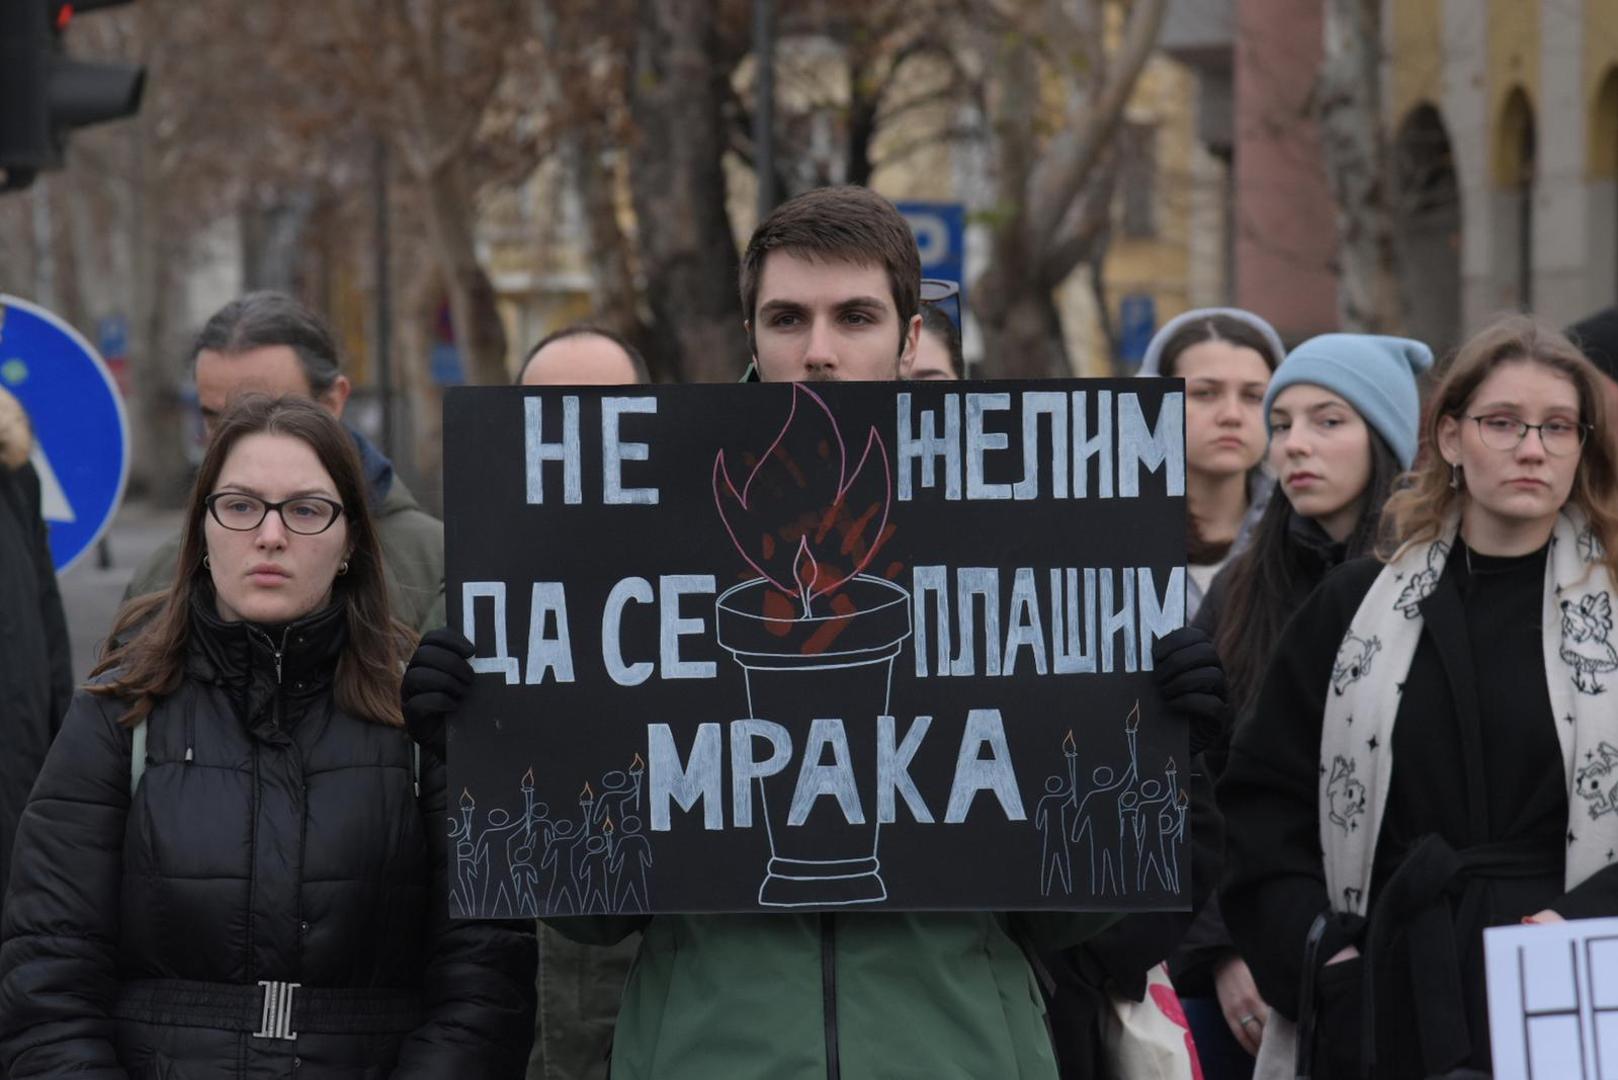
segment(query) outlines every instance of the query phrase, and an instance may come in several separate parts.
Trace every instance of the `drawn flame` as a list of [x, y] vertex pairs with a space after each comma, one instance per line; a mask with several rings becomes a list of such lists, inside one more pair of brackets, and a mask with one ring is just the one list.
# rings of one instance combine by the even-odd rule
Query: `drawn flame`
[[593, 801], [595, 797], [590, 785], [587, 781], [579, 795], [580, 801]]
[[1073, 732], [1070, 728], [1062, 743], [1063, 750], [1065, 754], [1071, 755], [1076, 752], [1076, 745]]
[[605, 819], [602, 831], [606, 834], [611, 834], [614, 830], [614, 825], [612, 819], [609, 817]]
[[534, 771], [530, 766], [523, 776], [521, 784], [522, 789], [526, 791], [532, 791], [535, 785]]
[[644, 762], [638, 752], [636, 752], [629, 767], [629, 771], [633, 773], [643, 772], [645, 767]]
[[820, 395], [801, 384], [794, 384], [787, 418], [773, 441], [759, 458], [738, 490], [722, 449], [715, 456], [712, 485], [718, 512], [735, 546], [749, 566], [784, 595], [798, 600], [803, 614], [808, 616], [813, 600], [834, 592], [869, 565], [885, 541], [892, 498], [892, 479], [885, 444], [874, 426], [870, 429], [857, 462], [850, 470], [848, 448], [835, 418]]
[[460, 805], [462, 809], [472, 809], [475, 805], [475, 801], [468, 788], [463, 787], [463, 792], [460, 798]]
[[1125, 731], [1132, 734], [1138, 730], [1140, 719], [1140, 713], [1138, 700], [1126, 718]]
[[1187, 806], [1188, 802], [1188, 794], [1183, 788], [1179, 793], [1177, 800], [1178, 805], [1183, 808]]

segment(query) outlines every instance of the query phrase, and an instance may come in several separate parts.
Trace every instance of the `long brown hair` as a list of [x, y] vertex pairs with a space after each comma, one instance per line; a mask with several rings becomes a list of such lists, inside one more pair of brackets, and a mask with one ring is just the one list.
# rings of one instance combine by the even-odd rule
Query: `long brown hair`
[[[1284, 628], [1310, 591], [1320, 582], [1321, 565], [1306, 555], [1292, 535], [1293, 508], [1278, 481], [1249, 543], [1224, 572], [1224, 603], [1215, 633], [1215, 646], [1225, 666], [1231, 699], [1239, 713], [1255, 699], [1271, 657], [1280, 642]], [[1367, 425], [1370, 467], [1359, 518], [1344, 544], [1344, 560], [1374, 552], [1383, 508], [1401, 473], [1399, 460], [1376, 430]]]
[[92, 673], [113, 672], [112, 680], [88, 687], [91, 693], [127, 700], [129, 708], [119, 721], [129, 727], [144, 721], [159, 701], [179, 690], [192, 628], [192, 602], [209, 578], [203, 563], [205, 504], [233, 447], [244, 437], [262, 433], [296, 438], [309, 446], [332, 479], [344, 509], [350, 546], [349, 570], [334, 583], [333, 599], [346, 608], [347, 640], [337, 664], [334, 691], [337, 704], [352, 715], [381, 724], [402, 726], [398, 694], [403, 664], [413, 647], [415, 634], [392, 616], [380, 549], [358, 452], [352, 438], [329, 412], [309, 399], [292, 396], [274, 398], [257, 394], [241, 397], [221, 418], [189, 496], [176, 578], [167, 591], [133, 599], [121, 611], [110, 640], [114, 643]]
[[1607, 573], [1618, 581], [1618, 472], [1599, 370], [1562, 334], [1528, 316], [1512, 315], [1499, 318], [1467, 341], [1458, 351], [1431, 400], [1422, 433], [1427, 451], [1408, 475], [1406, 484], [1389, 500], [1385, 513], [1388, 536], [1381, 555], [1388, 558], [1405, 545], [1438, 539], [1448, 518], [1460, 508], [1466, 495], [1464, 481], [1459, 489], [1452, 487], [1452, 469], [1437, 451], [1440, 426], [1445, 417], [1461, 418], [1481, 385], [1500, 364], [1530, 361], [1569, 377], [1578, 392], [1581, 422], [1589, 426], [1590, 436], [1585, 440], [1569, 501], [1583, 511], [1604, 548]]

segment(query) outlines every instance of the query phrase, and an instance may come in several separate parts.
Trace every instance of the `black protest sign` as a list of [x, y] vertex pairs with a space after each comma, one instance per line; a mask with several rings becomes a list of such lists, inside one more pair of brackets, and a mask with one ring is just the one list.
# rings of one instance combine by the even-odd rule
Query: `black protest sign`
[[1184, 907], [1188, 889], [1186, 730], [1157, 699], [1148, 670], [1152, 642], [1184, 622], [1183, 394], [1174, 380], [965, 384], [839, 384], [450, 390], [444, 408], [449, 617], [476, 645], [474, 689], [450, 729], [452, 911], [469, 916], [814, 909], [1156, 909]]

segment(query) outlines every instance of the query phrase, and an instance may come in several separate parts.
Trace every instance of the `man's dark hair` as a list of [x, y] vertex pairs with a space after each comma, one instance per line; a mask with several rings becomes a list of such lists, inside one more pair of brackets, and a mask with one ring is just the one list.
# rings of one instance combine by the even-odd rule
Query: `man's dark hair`
[[1608, 307], [1568, 327], [1566, 333], [1576, 346], [1610, 379], [1618, 380], [1618, 307]]
[[944, 345], [948, 356], [952, 375], [957, 378], [965, 378], [965, 365], [961, 337], [954, 322], [944, 310], [934, 303], [925, 303], [921, 305], [922, 327], [923, 332], [933, 332]]
[[754, 230], [740, 266], [740, 296], [746, 320], [753, 321], [765, 258], [773, 251], [783, 251], [817, 261], [838, 261], [882, 267], [889, 279], [891, 294], [901, 326], [901, 342], [908, 331], [909, 319], [918, 313], [921, 274], [919, 252], [909, 225], [891, 202], [862, 186], [846, 185], [813, 189], [780, 205]]
[[310, 309], [289, 295], [272, 291], [255, 291], [229, 302], [208, 319], [194, 342], [190, 358], [193, 365], [201, 351], [208, 350], [231, 355], [266, 347], [283, 346], [291, 348], [297, 356], [314, 397], [318, 397], [329, 390], [341, 373], [335, 341], [325, 322]]
[[606, 339], [622, 349], [631, 363], [637, 382], [645, 383], [650, 381], [647, 365], [642, 355], [625, 337], [607, 328], [591, 324], [573, 324], [551, 332], [526, 351], [524, 360], [518, 370], [515, 383], [520, 384], [529, 364], [542, 349], [555, 342], [574, 337], [591, 336]]

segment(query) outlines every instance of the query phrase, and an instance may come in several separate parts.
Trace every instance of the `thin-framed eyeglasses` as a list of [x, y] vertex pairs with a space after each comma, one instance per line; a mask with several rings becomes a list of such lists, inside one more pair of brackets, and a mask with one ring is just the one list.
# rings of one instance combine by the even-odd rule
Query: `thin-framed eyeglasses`
[[317, 535], [329, 529], [344, 512], [344, 507], [337, 501], [319, 496], [303, 496], [276, 502], [269, 502], [258, 497], [236, 492], [222, 492], [210, 495], [204, 500], [209, 513], [220, 526], [232, 531], [251, 531], [257, 529], [271, 511], [277, 512], [286, 528], [293, 533], [301, 535]]
[[1547, 453], [1556, 456], [1566, 456], [1577, 452], [1587, 440], [1590, 424], [1563, 418], [1553, 418], [1538, 424], [1532, 424], [1508, 414], [1487, 414], [1466, 416], [1477, 424], [1481, 441], [1488, 448], [1503, 451], [1515, 450], [1527, 436], [1530, 430], [1538, 431], [1541, 444]]
[[957, 282], [944, 279], [923, 278], [920, 282], [919, 300], [923, 303], [938, 307], [949, 317], [959, 332], [961, 328], [960, 287]]

